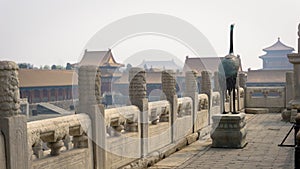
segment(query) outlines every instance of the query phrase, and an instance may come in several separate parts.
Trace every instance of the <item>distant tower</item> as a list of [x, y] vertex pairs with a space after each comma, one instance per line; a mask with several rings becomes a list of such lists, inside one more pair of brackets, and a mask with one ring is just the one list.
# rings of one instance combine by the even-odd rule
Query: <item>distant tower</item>
[[293, 52], [294, 50], [295, 49], [284, 44], [280, 41], [280, 38], [278, 38], [278, 41], [274, 44], [271, 46], [264, 49], [262, 50], [266, 52], [266, 54], [258, 57], [263, 60], [263, 69], [272, 70], [288, 70], [288, 69], [292, 70], [293, 68], [293, 66], [289, 61], [287, 57], [287, 54], [289, 54]]

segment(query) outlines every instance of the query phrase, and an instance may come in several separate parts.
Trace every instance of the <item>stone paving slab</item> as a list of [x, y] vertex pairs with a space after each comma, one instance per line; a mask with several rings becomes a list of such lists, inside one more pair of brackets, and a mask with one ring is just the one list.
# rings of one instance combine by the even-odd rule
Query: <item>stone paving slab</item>
[[206, 137], [201, 140], [199, 140], [195, 142], [181, 150], [160, 161], [150, 168], [154, 169], [155, 168], [162, 168], [166, 169], [170, 168], [174, 168], [181, 165], [196, 155], [200, 153], [198, 152], [204, 152], [208, 149], [212, 142], [211, 143], [211, 139], [208, 138], [210, 137]]
[[[247, 126], [248, 130], [247, 139], [248, 144], [245, 148], [241, 149], [210, 148], [211, 140], [207, 137], [202, 140], [197, 141], [183, 149], [175, 153], [151, 167], [152, 168], [176, 168], [181, 169], [185, 168], [189, 169], [204, 168], [202, 169], [211, 168], [225, 168], [232, 169], [236, 168], [241, 169], [266, 168], [282, 169], [290, 169], [294, 167], [294, 148], [288, 147], [279, 147], [278, 145], [291, 128], [292, 124], [281, 121], [281, 115], [270, 113], [268, 114], [247, 115]], [[293, 133], [290, 134], [285, 144], [293, 144]]]

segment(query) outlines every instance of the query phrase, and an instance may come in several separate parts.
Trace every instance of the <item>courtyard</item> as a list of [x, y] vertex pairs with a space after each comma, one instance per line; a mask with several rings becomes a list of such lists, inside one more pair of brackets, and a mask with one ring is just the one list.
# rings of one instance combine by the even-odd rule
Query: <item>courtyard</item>
[[[152, 168], [163, 168], [194, 169], [199, 168], [203, 169], [214, 168], [219, 168], [236, 169], [234, 168], [244, 169], [259, 168], [290, 169], [294, 167], [294, 148], [290, 147], [279, 147], [278, 144], [280, 144], [292, 126], [292, 124], [281, 121], [281, 114], [269, 113], [267, 114], [247, 114], [247, 129], [248, 131], [246, 139], [248, 143], [243, 149], [233, 149], [211, 148], [211, 140], [209, 136], [207, 136], [202, 139], [197, 141], [183, 149], [175, 153], [151, 167]], [[293, 144], [293, 137], [294, 131], [292, 131], [284, 144]]]

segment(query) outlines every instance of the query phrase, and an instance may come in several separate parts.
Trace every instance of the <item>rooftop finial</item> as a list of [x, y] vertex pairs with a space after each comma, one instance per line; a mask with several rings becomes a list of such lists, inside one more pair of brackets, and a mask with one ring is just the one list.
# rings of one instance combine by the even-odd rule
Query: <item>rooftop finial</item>
[[229, 54], [233, 54], [233, 34], [234, 24], [231, 24], [230, 29], [230, 49]]
[[278, 41], [280, 41], [280, 37], [278, 37]]

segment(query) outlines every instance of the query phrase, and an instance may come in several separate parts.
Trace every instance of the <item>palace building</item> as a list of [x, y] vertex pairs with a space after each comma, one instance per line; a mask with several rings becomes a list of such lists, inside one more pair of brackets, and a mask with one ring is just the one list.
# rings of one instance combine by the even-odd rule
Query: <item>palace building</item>
[[88, 51], [86, 50], [82, 59], [79, 63], [73, 64], [75, 69], [71, 70], [47, 70], [25, 69], [19, 69], [20, 89], [20, 94], [21, 98], [27, 98], [29, 103], [34, 103], [56, 101], [75, 99], [78, 98], [78, 76], [75, 70], [82, 65], [96, 65], [100, 67], [101, 73], [101, 93], [107, 93], [111, 92], [112, 82], [120, 77], [119, 68], [125, 65], [116, 62], [114, 58], [110, 49], [107, 51]]
[[284, 44], [280, 41], [280, 38], [278, 38], [278, 41], [274, 44], [262, 50], [266, 52], [266, 54], [259, 56], [263, 61], [263, 69], [270, 70], [284, 70], [282, 69], [288, 70], [286, 69], [291, 70], [293, 69], [293, 65], [288, 61], [287, 54], [289, 54], [293, 52], [294, 50], [295, 49]]

